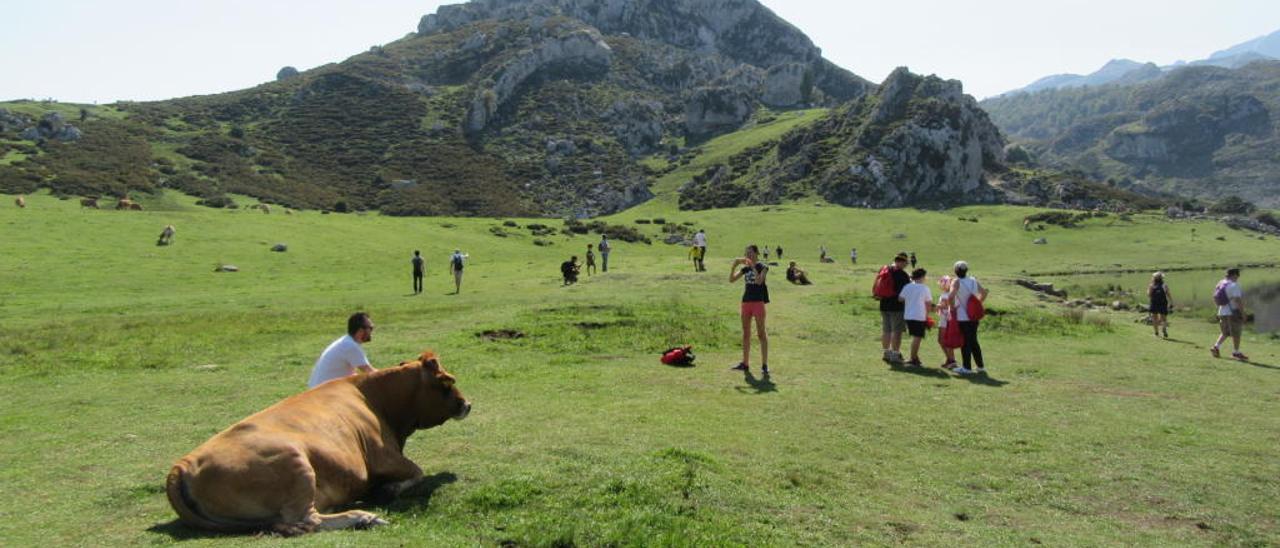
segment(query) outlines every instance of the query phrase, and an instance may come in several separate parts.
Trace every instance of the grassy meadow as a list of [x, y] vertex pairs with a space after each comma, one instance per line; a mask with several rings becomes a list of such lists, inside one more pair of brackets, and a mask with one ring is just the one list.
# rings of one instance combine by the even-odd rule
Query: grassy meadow
[[[42, 193], [21, 210], [0, 199], [0, 469], [0, 545], [290, 545], [449, 546], [688, 545], [1276, 545], [1280, 535], [1280, 339], [1249, 332], [1244, 343], [1255, 364], [1211, 359], [1206, 349], [1217, 328], [1202, 315], [1175, 316], [1170, 341], [1154, 339], [1135, 313], [1097, 312], [1074, 318], [1010, 282], [1022, 273], [1182, 267], [1275, 261], [1280, 244], [1210, 223], [1171, 222], [1156, 216], [1092, 219], [1079, 228], [1027, 234], [1020, 226], [1028, 208], [974, 207], [938, 212], [860, 210], [804, 204], [686, 213], [658, 202], [605, 220], [641, 228], [658, 241], [659, 227], [633, 221], [658, 216], [707, 229], [710, 273], [694, 273], [682, 246], [616, 243], [609, 271], [561, 288], [557, 265], [599, 237], [556, 235], [542, 248], [523, 226], [492, 235], [500, 220], [210, 210], [172, 193], [145, 200], [146, 212], [91, 211]], [[414, 435], [406, 450], [432, 481], [389, 506], [373, 507], [391, 526], [294, 538], [207, 535], [177, 526], [162, 489], [171, 462], [232, 423], [304, 388], [312, 363], [356, 309], [369, 310], [379, 328], [366, 350], [378, 368], [435, 348], [475, 406], [470, 418]], [[958, 378], [936, 370], [942, 353], [926, 341], [924, 370], [893, 369], [880, 361], [878, 312], [868, 293], [875, 269], [898, 250], [914, 250], [933, 279], [960, 258], [993, 290], [982, 338], [990, 376]], [[778, 267], [771, 277], [771, 376], [729, 372], [740, 356], [737, 309], [741, 287], [726, 283], [729, 262], [745, 243], [784, 247], [786, 260], [798, 260], [817, 285], [791, 287]], [[657, 353], [683, 341], [696, 346], [697, 368], [660, 366]], [[453, 295], [446, 258], [455, 247], [470, 254], [461, 295]], [[427, 259], [426, 292], [410, 296], [409, 256], [418, 248]], [[176, 245], [156, 248], [155, 238], [166, 223], [177, 226]], [[524, 338], [492, 341], [478, 332], [517, 329]], [[818, 265], [818, 246], [826, 245], [838, 262]], [[214, 273], [217, 264], [236, 264], [240, 273]], [[857, 246], [861, 265], [849, 265], [848, 249]], [[288, 253], [269, 252], [274, 243], [288, 243]]]

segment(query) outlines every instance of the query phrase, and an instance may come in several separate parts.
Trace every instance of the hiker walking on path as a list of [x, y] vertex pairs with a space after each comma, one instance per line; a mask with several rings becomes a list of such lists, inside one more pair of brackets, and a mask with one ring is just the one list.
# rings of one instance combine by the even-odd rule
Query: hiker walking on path
[[[977, 279], [969, 275], [969, 265], [964, 261], [958, 261], [954, 266], [954, 272], [957, 278], [953, 283], [953, 289], [951, 297], [951, 306], [955, 307], [957, 321], [964, 338], [964, 342], [961, 348], [962, 360], [962, 368], [954, 370], [959, 374], [966, 375], [977, 373], [982, 374], [986, 372], [981, 348], [978, 337], [980, 321], [985, 314], [984, 303], [988, 295], [988, 290], [980, 284]], [[971, 366], [976, 365], [976, 370]]]
[[899, 253], [891, 264], [884, 266], [876, 276], [872, 295], [878, 300], [882, 319], [882, 338], [883, 360], [891, 364], [899, 364], [903, 362], [900, 350], [902, 333], [905, 329], [904, 305], [899, 299], [901, 292], [911, 281], [905, 270], [908, 259], [906, 253]]
[[779, 245], [775, 248], [776, 253], [776, 257], [778, 261], [782, 261], [783, 259], [783, 248]]
[[736, 259], [732, 262], [729, 282], [734, 283], [741, 278], [745, 278], [744, 291], [740, 307], [740, 313], [742, 324], [742, 338], [743, 356], [742, 361], [730, 369], [746, 372], [750, 370], [751, 325], [754, 319], [761, 350], [762, 372], [767, 375], [769, 371], [767, 363], [768, 349], [768, 341], [766, 329], [766, 305], [769, 301], [767, 281], [768, 266], [759, 260], [759, 247], [751, 244], [745, 251], [745, 257]]
[[347, 334], [331, 343], [322, 353], [314, 365], [308, 381], [308, 388], [313, 388], [330, 380], [354, 375], [358, 372], [371, 373], [375, 371], [364, 352], [362, 345], [371, 341], [374, 325], [367, 313], [357, 312], [348, 318]]
[[1217, 284], [1213, 296], [1214, 301], [1218, 308], [1218, 317], [1221, 333], [1214, 345], [1210, 349], [1212, 354], [1215, 358], [1220, 356], [1220, 347], [1229, 336], [1233, 341], [1233, 352], [1232, 357], [1241, 361], [1248, 361], [1248, 357], [1241, 352], [1241, 340], [1246, 317], [1242, 290], [1239, 285], [1240, 268], [1231, 268], [1226, 273], [1226, 277]]
[[456, 249], [450, 258], [450, 269], [455, 281], [455, 294], [460, 294], [460, 289], [463, 273], [464, 263], [468, 255], [463, 254], [460, 250]]
[[611, 246], [607, 239], [607, 236], [602, 235], [601, 240], [598, 245], [598, 248], [601, 254], [602, 264], [601, 268], [602, 272], [607, 272], [609, 265], [609, 257], [611, 250]]
[[913, 271], [917, 268], [917, 258], [914, 251], [910, 253], [909, 258], [910, 266]]
[[953, 278], [944, 275], [939, 281], [939, 285], [941, 293], [937, 302], [938, 320], [937, 324], [938, 330], [938, 342], [944, 353], [945, 359], [942, 369], [951, 370], [957, 367], [953, 348], [945, 343], [944, 336], [949, 324], [952, 320], [951, 293], [953, 289]]
[[1149, 312], [1151, 316], [1153, 329], [1157, 337], [1168, 338], [1168, 322], [1167, 317], [1172, 306], [1172, 295], [1166, 283], [1162, 272], [1155, 272], [1147, 292], [1149, 299]]
[[592, 275], [596, 269], [595, 255], [594, 248], [594, 244], [587, 244], [586, 260], [586, 269], [588, 276]]
[[853, 265], [856, 266], [857, 264], [858, 255], [857, 250], [856, 248], [851, 248], [850, 257]]
[[928, 324], [928, 319], [933, 310], [932, 294], [930, 289], [926, 284], [927, 271], [923, 269], [914, 269], [911, 274], [911, 283], [904, 287], [900, 293], [899, 300], [904, 306], [904, 318], [908, 333], [912, 337], [910, 359], [906, 364], [913, 367], [919, 367], [923, 365], [919, 358], [919, 349], [925, 336]]
[[706, 253], [707, 243], [706, 235], [704, 230], [700, 229], [693, 237], [693, 244], [697, 252], [694, 259], [695, 263], [696, 271], [702, 272], [706, 271], [704, 262]]
[[419, 251], [415, 249], [414, 255], [411, 259], [413, 283], [413, 290], [414, 294], [421, 294], [423, 290], [424, 267], [425, 261], [421, 256]]

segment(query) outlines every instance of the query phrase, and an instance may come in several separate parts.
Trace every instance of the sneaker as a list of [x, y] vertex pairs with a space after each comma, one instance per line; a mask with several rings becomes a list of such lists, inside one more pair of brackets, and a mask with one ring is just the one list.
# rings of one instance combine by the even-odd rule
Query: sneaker
[[1168, 339], [1169, 337], [1169, 335], [1166, 327], [1164, 330], [1163, 328], [1163, 338]]
[[763, 364], [761, 369], [763, 374], [767, 374], [769, 373], [769, 369], [767, 365], [768, 364]]
[[730, 368], [731, 371], [749, 371], [749, 367], [744, 363], [740, 363]]
[[1244, 362], [1250, 361], [1246, 355], [1242, 353], [1237, 351], [1238, 352], [1233, 352], [1232, 357], [1237, 360]]
[[923, 367], [923, 365], [921, 361], [917, 359], [914, 359], [907, 362], [906, 361], [906, 365], [913, 367]]
[[1220, 356], [1220, 351], [1218, 347], [1215, 346], [1210, 348], [1211, 355], [1215, 358], [1219, 358]]
[[893, 363], [893, 354], [891, 350], [883, 350], [882, 361], [888, 363]]
[[953, 370], [955, 373], [962, 376], [971, 375], [975, 372], [967, 368], [963, 367], [960, 367]]
[[948, 370], [952, 370], [957, 368], [958, 364], [954, 361], [950, 361], [945, 363], [940, 366], [940, 368]]

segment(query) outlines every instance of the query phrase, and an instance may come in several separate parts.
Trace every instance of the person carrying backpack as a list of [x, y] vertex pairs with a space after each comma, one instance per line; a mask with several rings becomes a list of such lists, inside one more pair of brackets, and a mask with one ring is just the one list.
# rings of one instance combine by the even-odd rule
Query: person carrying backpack
[[1157, 272], [1152, 275], [1152, 280], [1148, 288], [1149, 306], [1149, 311], [1151, 315], [1153, 328], [1157, 337], [1168, 338], [1168, 323], [1167, 316], [1171, 308], [1172, 297], [1162, 272]]
[[1213, 296], [1214, 301], [1218, 308], [1218, 317], [1221, 333], [1210, 351], [1215, 358], [1220, 357], [1220, 347], [1229, 336], [1233, 342], [1233, 352], [1232, 357], [1241, 361], [1248, 361], [1248, 357], [1241, 352], [1241, 339], [1246, 316], [1243, 299], [1243, 293], [1238, 283], [1240, 272], [1240, 268], [1231, 268], [1226, 273], [1226, 277], [1217, 284]]
[[906, 253], [899, 253], [891, 264], [884, 266], [877, 275], [873, 287], [873, 297], [878, 300], [882, 319], [882, 337], [883, 361], [892, 364], [901, 364], [903, 360], [900, 352], [901, 340], [905, 327], [904, 313], [905, 305], [899, 299], [902, 289], [910, 283], [910, 278], [905, 270], [908, 260]]
[[[988, 295], [988, 290], [979, 283], [977, 279], [968, 275], [969, 265], [964, 261], [959, 261], [953, 266], [956, 279], [952, 281], [951, 304], [955, 311], [957, 323], [964, 337], [964, 342], [961, 348], [962, 360], [962, 367], [954, 371], [958, 374], [967, 375], [975, 373], [982, 374], [986, 372], [981, 348], [978, 338], [978, 332], [980, 321], [985, 314], [984, 303]], [[971, 367], [976, 363], [976, 370]]]
[[466, 255], [463, 254], [456, 248], [450, 259], [450, 270], [455, 280], [455, 294], [460, 294], [460, 288]]

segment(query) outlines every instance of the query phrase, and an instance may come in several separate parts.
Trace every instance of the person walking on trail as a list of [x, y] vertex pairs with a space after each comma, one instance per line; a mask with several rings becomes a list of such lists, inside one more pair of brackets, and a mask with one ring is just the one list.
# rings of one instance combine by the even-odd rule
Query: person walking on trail
[[[981, 348], [978, 338], [980, 318], [972, 318], [972, 314], [981, 309], [988, 295], [988, 290], [980, 284], [977, 279], [969, 275], [969, 265], [964, 261], [959, 261], [953, 266], [956, 278], [953, 282], [953, 288], [950, 305], [955, 307], [957, 320], [965, 341], [961, 348], [962, 360], [962, 367], [954, 371], [959, 374], [966, 375], [975, 373], [982, 374], [986, 372]], [[976, 365], [976, 370], [971, 366]]]
[[770, 250], [769, 252], [769, 247], [766, 245], [764, 248], [763, 253], [764, 261], [767, 263], [769, 260]]
[[882, 268], [876, 279], [876, 286], [873, 290], [874, 297], [879, 300], [879, 307], [882, 319], [882, 340], [883, 360], [891, 364], [899, 364], [903, 362], [900, 350], [902, 334], [905, 330], [904, 303], [899, 300], [902, 290], [911, 282], [906, 270], [908, 259], [906, 253], [898, 253], [892, 263]]
[[744, 290], [740, 308], [743, 354], [742, 361], [730, 369], [749, 372], [752, 321], [754, 320], [760, 345], [762, 372], [769, 375], [768, 360], [768, 339], [766, 329], [766, 305], [769, 301], [767, 281], [768, 266], [759, 260], [759, 247], [751, 244], [745, 249], [744, 256], [733, 261], [729, 278], [730, 283], [734, 283], [739, 279], [745, 279]]
[[953, 278], [944, 275], [939, 281], [940, 295], [937, 302], [938, 319], [937, 323], [938, 331], [938, 342], [945, 355], [945, 362], [940, 366], [943, 370], [954, 370], [958, 365], [955, 360], [954, 349], [945, 343], [943, 334], [946, 330], [951, 319], [951, 293], [953, 289]]
[[911, 283], [904, 287], [900, 294], [899, 299], [904, 305], [904, 318], [908, 333], [912, 338], [911, 342], [910, 359], [905, 364], [912, 367], [922, 367], [922, 363], [919, 357], [919, 349], [927, 331], [929, 317], [933, 310], [932, 293], [926, 282], [927, 271], [923, 269], [914, 269], [911, 274]]
[[1241, 340], [1246, 317], [1244, 303], [1243, 292], [1238, 282], [1241, 272], [1239, 268], [1231, 268], [1226, 273], [1226, 277], [1217, 284], [1213, 296], [1214, 301], [1218, 308], [1218, 317], [1221, 333], [1215, 343], [1211, 348], [1211, 353], [1215, 358], [1220, 356], [1220, 348], [1227, 338], [1231, 338], [1233, 343], [1233, 352], [1232, 357], [1241, 361], [1248, 361], [1248, 357], [1241, 352]]
[[594, 244], [587, 244], [587, 249], [585, 257], [586, 263], [586, 269], [588, 276], [594, 274], [596, 269], [595, 255], [594, 248]]
[[917, 258], [915, 252], [910, 252], [909, 258], [910, 266], [913, 271], [917, 268]]
[[855, 266], [857, 265], [858, 254], [856, 248], [851, 248], [850, 256], [852, 264]]
[[375, 371], [364, 352], [362, 345], [371, 341], [374, 324], [367, 313], [358, 312], [349, 317], [347, 325], [347, 335], [336, 340], [327, 347], [315, 363], [307, 384], [309, 389], [334, 379], [347, 377], [360, 373], [371, 373]]
[[705, 272], [705, 258], [707, 246], [707, 238], [704, 230], [700, 229], [693, 237], [693, 247], [697, 250], [694, 257], [696, 271]]
[[607, 272], [609, 267], [609, 258], [611, 250], [611, 246], [605, 235], [602, 235], [598, 247], [602, 261], [601, 268], [602, 272]]
[[1149, 299], [1149, 311], [1155, 336], [1168, 339], [1168, 315], [1172, 306], [1172, 296], [1162, 272], [1155, 272], [1147, 291]]
[[776, 253], [776, 257], [778, 261], [782, 261], [783, 259], [783, 249], [780, 245], [775, 248]]
[[465, 262], [468, 257], [456, 248], [450, 259], [450, 269], [455, 281], [455, 294], [460, 294], [460, 290]]
[[413, 284], [413, 291], [415, 295], [422, 293], [423, 289], [424, 268], [425, 262], [421, 256], [419, 250], [415, 250], [414, 255], [411, 259]]

